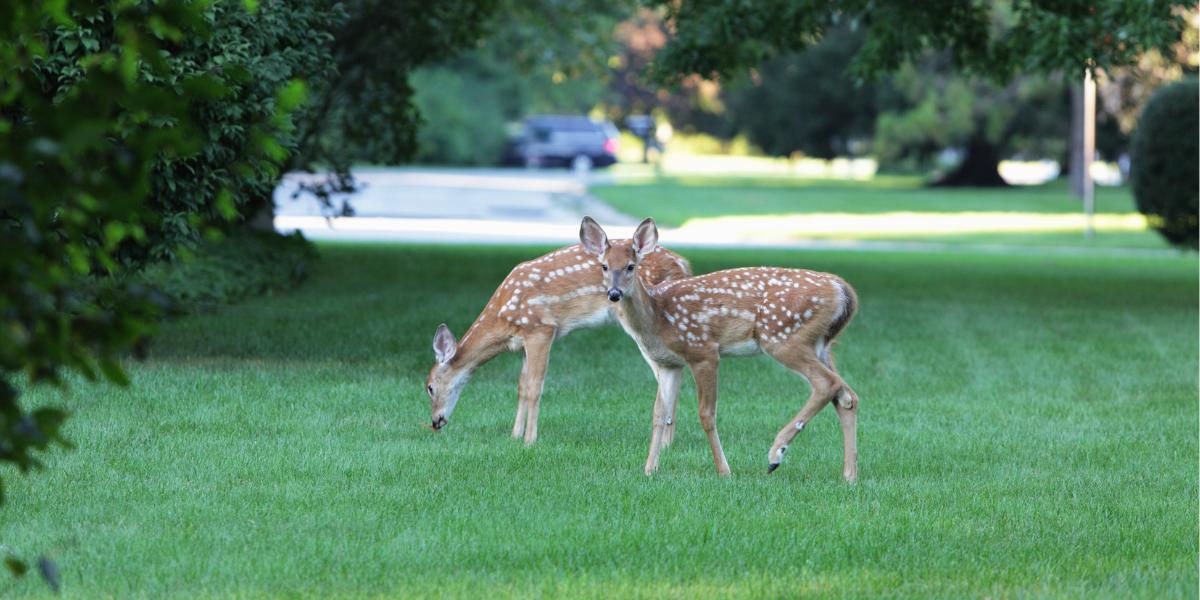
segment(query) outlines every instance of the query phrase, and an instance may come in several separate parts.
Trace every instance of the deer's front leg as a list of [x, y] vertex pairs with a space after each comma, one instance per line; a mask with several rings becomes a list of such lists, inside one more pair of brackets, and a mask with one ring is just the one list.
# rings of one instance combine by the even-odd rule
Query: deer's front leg
[[522, 356], [522, 365], [518, 381], [518, 404], [516, 416], [513, 427], [511, 437], [515, 438], [519, 438], [523, 436], [525, 430], [527, 415], [527, 407], [525, 389], [525, 383], [528, 367], [528, 354]]
[[717, 470], [719, 475], [730, 475], [731, 471], [726, 460], [716, 428], [716, 417], [718, 382], [718, 374], [719, 356], [714, 356], [690, 364], [697, 389], [700, 417], [703, 428], [709, 439]]
[[661, 449], [672, 445], [675, 429], [675, 421], [678, 404], [677, 400], [682, 376], [682, 368], [678, 368], [680, 372], [674, 375], [674, 379], [667, 381], [673, 385], [667, 387], [663, 387], [663, 381], [659, 375], [659, 371], [666, 369], [671, 369], [671, 367], [663, 367], [655, 365], [656, 377], [659, 383], [656, 399], [656, 404], [667, 398], [667, 410], [662, 438]]
[[673, 442], [675, 429], [676, 415], [678, 404], [677, 400], [678, 392], [678, 388], [675, 389], [675, 401], [673, 401], [668, 415], [664, 432], [663, 443], [664, 447], [670, 446]]
[[524, 433], [526, 446], [532, 444], [537, 439], [537, 422], [540, 399], [543, 389], [544, 380], [547, 369], [549, 353], [553, 341], [555, 328], [551, 326], [538, 328], [524, 337], [525, 351], [525, 356], [523, 384], [523, 400], [527, 413], [526, 424]]
[[666, 439], [667, 423], [673, 420], [676, 402], [682, 378], [683, 367], [667, 367], [659, 366], [656, 372], [658, 383], [653, 421], [652, 441], [650, 451], [645, 468], [645, 472], [648, 476], [657, 470], [661, 449], [670, 441]]

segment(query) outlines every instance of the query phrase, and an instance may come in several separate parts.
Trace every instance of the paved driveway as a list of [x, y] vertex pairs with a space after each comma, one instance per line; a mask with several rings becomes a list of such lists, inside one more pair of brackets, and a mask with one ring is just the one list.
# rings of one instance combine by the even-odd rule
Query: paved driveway
[[374, 241], [430, 241], [460, 243], [567, 243], [577, 239], [579, 222], [587, 214], [604, 224], [618, 227], [636, 225], [637, 219], [620, 213], [586, 193], [589, 186], [611, 181], [603, 171], [582, 176], [563, 170], [487, 169], [429, 169], [395, 168], [354, 171], [362, 189], [348, 198], [355, 216], [325, 219], [317, 199], [307, 194], [292, 198], [299, 184], [313, 175], [289, 174], [276, 192], [276, 228], [282, 231], [301, 230], [309, 239], [328, 239]]

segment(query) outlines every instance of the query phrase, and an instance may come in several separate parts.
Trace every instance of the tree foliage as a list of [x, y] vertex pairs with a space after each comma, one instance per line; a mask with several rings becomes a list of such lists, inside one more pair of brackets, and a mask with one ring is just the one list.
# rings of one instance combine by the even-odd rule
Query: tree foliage
[[675, 80], [693, 74], [715, 78], [728, 77], [758, 66], [769, 56], [803, 50], [817, 42], [831, 26], [842, 24], [866, 29], [865, 41], [851, 68], [858, 75], [870, 78], [891, 71], [930, 50], [944, 52], [956, 70], [985, 74], [1003, 82], [1018, 72], [1049, 74], [1060, 71], [1074, 73], [1090, 68], [1105, 70], [1130, 63], [1150, 48], [1165, 48], [1177, 40], [1184, 21], [1172, 8], [1191, 5], [1183, 0], [1112, 0], [1100, 3], [1088, 0], [989, 2], [878, 0], [838, 0], [830, 3], [813, 0], [771, 0], [749, 3], [738, 0], [654, 0], [668, 15], [677, 33], [653, 66], [660, 80]]
[[611, 34], [620, 21], [633, 13], [631, 1], [570, 0], [500, 0], [493, 16], [483, 21], [479, 39], [470, 47], [447, 59], [424, 66], [412, 72], [413, 107], [424, 123], [418, 134], [417, 161], [446, 164], [491, 165], [499, 159], [510, 135], [506, 125], [528, 114], [568, 112], [576, 114], [588, 112], [609, 98], [605, 85], [609, 77], [610, 57], [619, 50]]
[[[186, 113], [194, 127], [188, 138], [198, 151], [185, 156], [164, 153], [155, 157], [147, 208], [153, 220], [145, 230], [145, 240], [121, 245], [121, 259], [141, 261], [173, 259], [181, 246], [191, 247], [200, 241], [201, 225], [216, 223], [254, 211], [248, 205], [272, 190], [295, 142], [292, 112], [304, 99], [303, 81], [320, 82], [332, 71], [326, 28], [340, 18], [340, 10], [324, 8], [320, 0], [299, 0], [286, 3], [265, 3], [253, 13], [237, 2], [218, 2], [200, 11], [206, 35], [184, 34], [161, 45], [158, 69], [144, 61], [132, 67], [142, 82], [188, 100]], [[44, 31], [47, 54], [34, 65], [33, 72], [52, 105], [71, 93], [87, 73], [85, 66], [102, 53], [120, 47], [115, 21], [103, 9], [91, 15], [76, 11], [70, 24], [61, 24]], [[132, 113], [119, 113], [115, 119], [118, 129], [131, 121]], [[171, 116], [153, 124], [172, 128], [177, 119]], [[288, 105], [282, 112], [276, 110], [279, 101]]]
[[1197, 250], [1200, 191], [1200, 85], [1194, 78], [1161, 88], [1150, 98], [1140, 119], [1131, 144], [1131, 166], [1130, 181], [1139, 210], [1148, 217], [1151, 225], [1171, 244]]
[[864, 41], [863, 31], [842, 27], [829, 30], [821, 42], [807, 51], [768, 59], [758, 71], [752, 85], [731, 93], [732, 122], [737, 129], [746, 133], [751, 141], [770, 155], [787, 156], [797, 151], [825, 159], [848, 154], [851, 141], [871, 139], [879, 110], [891, 104], [890, 97], [894, 95], [890, 82], [858, 83], [846, 75], [846, 69]]
[[[48, 407], [30, 411], [21, 406], [15, 379], [62, 384], [63, 369], [80, 373], [87, 378], [127, 382], [115, 354], [144, 340], [166, 304], [148, 290], [126, 285], [110, 275], [121, 272], [118, 249], [126, 240], [144, 241], [154, 218], [146, 208], [156, 158], [185, 156], [197, 150], [196, 132], [187, 115], [187, 95], [147, 83], [142, 74], [165, 75], [169, 70], [159, 51], [190, 33], [208, 29], [197, 8], [178, 2], [97, 7], [87, 2], [47, 3], [30, 0], [4, 3], [0, 10], [0, 229], [0, 429], [0, 461], [27, 471], [43, 467], [39, 455], [55, 444], [70, 446], [60, 431], [67, 411]], [[42, 72], [56, 50], [76, 46], [90, 52], [65, 90], [47, 86]], [[91, 38], [64, 39], [58, 32], [80, 26], [80, 22], [103, 23], [115, 42], [105, 46]], [[17, 576], [28, 570], [20, 558], [7, 556], [6, 563]], [[181, 88], [196, 86], [210, 96], [218, 91], [189, 78], [179, 82]]]
[[355, 189], [349, 169], [354, 162], [398, 164], [411, 160], [417, 149], [417, 132], [422, 120], [413, 102], [410, 74], [420, 66], [447, 59], [460, 49], [473, 45], [482, 35], [484, 23], [497, 9], [497, 0], [452, 0], [432, 2], [421, 0], [321, 0], [327, 11], [344, 11], [344, 18], [318, 26], [333, 36], [327, 46], [332, 58], [330, 75], [312, 85], [312, 103], [299, 122], [296, 147], [288, 162], [286, 170], [330, 171], [329, 179], [307, 186], [332, 212], [349, 213], [349, 206], [333, 206], [331, 195]]
[[943, 54], [930, 54], [901, 68], [889, 78], [902, 100], [880, 112], [872, 148], [880, 161], [896, 169], [926, 172], [934, 167], [935, 156], [945, 148], [964, 148], [965, 152], [960, 167], [941, 180], [945, 185], [1005, 185], [996, 169], [1002, 156], [1018, 154], [1027, 159], [1059, 158], [1066, 153], [1070, 111], [1066, 86], [1061, 77], [1017, 76], [1002, 85], [986, 78], [957, 73]]

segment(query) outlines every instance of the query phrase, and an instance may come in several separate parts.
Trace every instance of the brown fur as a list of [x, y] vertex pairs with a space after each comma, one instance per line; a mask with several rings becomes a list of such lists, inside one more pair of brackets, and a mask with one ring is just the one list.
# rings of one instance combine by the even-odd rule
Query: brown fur
[[[551, 346], [554, 340], [576, 329], [595, 327], [611, 322], [614, 304], [607, 299], [602, 283], [603, 273], [595, 257], [576, 244], [517, 265], [496, 290], [486, 306], [461, 340], [456, 342], [448, 329], [439, 328], [433, 345], [440, 358], [427, 377], [427, 389], [431, 388], [431, 408], [434, 428], [441, 428], [447, 421], [470, 374], [478, 367], [505, 352], [523, 349], [525, 353], [518, 385], [518, 408], [512, 432], [513, 437], [523, 436], [527, 444], [536, 440], [538, 409]], [[684, 258], [664, 248], [647, 256], [639, 275], [652, 285], [665, 280], [691, 276], [690, 266]]]
[[[661, 396], [665, 380], [675, 383], [685, 365], [692, 370], [698, 393], [702, 426], [709, 438], [719, 474], [730, 474], [715, 426], [717, 391], [717, 368], [722, 356], [743, 356], [763, 351], [810, 382], [813, 393], [801, 411], [778, 435], [767, 457], [772, 470], [779, 464], [790, 440], [827, 404], [836, 399], [844, 433], [846, 479], [853, 480], [857, 472], [856, 431], [857, 397], [827, 360], [821, 360], [830, 342], [852, 319], [858, 300], [851, 287], [835, 275], [804, 270], [767, 267], [735, 269], [651, 285], [638, 277], [621, 278], [631, 264], [638, 270], [657, 245], [657, 229], [649, 218], [637, 230], [631, 243], [585, 244], [609, 268], [604, 282], [623, 295], [616, 314], [645, 355], [658, 364]], [[662, 428], [674, 407], [675, 397], [656, 400], [655, 430], [645, 472], [656, 471], [662, 443]], [[593, 239], [604, 239], [602, 230], [592, 233]], [[600, 227], [585, 220], [585, 229]]]

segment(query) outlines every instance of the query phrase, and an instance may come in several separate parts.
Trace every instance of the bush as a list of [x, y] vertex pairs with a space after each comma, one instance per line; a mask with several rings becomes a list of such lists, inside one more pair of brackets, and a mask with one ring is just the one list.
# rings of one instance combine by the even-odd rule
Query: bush
[[1197, 250], [1198, 240], [1198, 206], [1200, 178], [1200, 149], [1197, 144], [1200, 133], [1200, 84], [1194, 79], [1169, 85], [1155, 92], [1144, 109], [1133, 137], [1130, 150], [1131, 166], [1130, 180], [1139, 211], [1146, 215], [1151, 225], [1172, 244]]
[[294, 287], [306, 278], [318, 256], [315, 247], [298, 232], [287, 237], [271, 231], [257, 231], [238, 229], [222, 240], [202, 244], [190, 259], [156, 263], [139, 274], [142, 283], [163, 293], [190, 309], [203, 308], [207, 305], [229, 303], [253, 296]]

